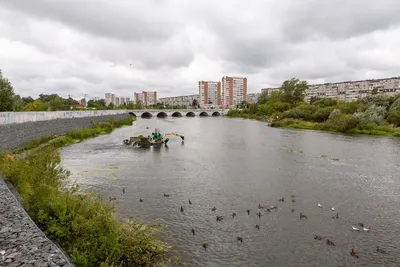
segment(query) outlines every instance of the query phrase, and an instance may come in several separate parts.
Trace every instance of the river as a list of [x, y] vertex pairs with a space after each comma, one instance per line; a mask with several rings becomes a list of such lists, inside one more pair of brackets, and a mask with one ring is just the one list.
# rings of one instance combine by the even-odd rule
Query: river
[[[272, 128], [259, 121], [210, 117], [204, 118], [193, 118], [139, 119], [131, 126], [118, 129], [109, 135], [105, 135], [64, 148], [61, 153], [64, 167], [71, 171], [71, 180], [81, 185], [83, 190], [97, 190], [106, 197], [116, 197], [117, 212], [120, 219], [132, 217], [143, 222], [150, 222], [157, 219], [166, 226], [164, 230], [166, 240], [181, 257], [183, 266], [400, 266], [400, 145], [400, 138], [361, 136], [350, 136], [320, 132]], [[121, 141], [130, 136], [142, 134], [147, 136], [155, 127], [160, 128], [162, 133], [175, 131], [185, 136], [184, 144], [179, 137], [171, 137], [167, 147], [147, 150], [124, 145]], [[360, 222], [371, 231], [353, 231], [351, 227]], [[258, 210], [258, 205], [278, 207], [276, 211]], [[387, 254], [376, 253], [376, 245], [386, 250]], [[358, 260], [349, 254], [352, 248], [359, 254]], [[216, 222], [216, 215], [225, 216], [222, 221]], [[320, 241], [314, 239], [314, 235], [320, 235], [325, 238]], [[327, 245], [326, 238], [334, 242], [336, 246]], [[309, 219], [299, 219], [300, 212], [306, 215]], [[209, 244], [206, 251], [202, 246], [203, 242]], [[243, 243], [237, 240], [238, 235], [243, 238]], [[331, 218], [338, 213], [339, 219]], [[164, 192], [171, 197], [163, 197]], [[195, 228], [195, 235], [190, 231]], [[127, 189], [123, 195], [122, 188]], [[184, 212], [179, 211], [182, 205]], [[233, 211], [237, 216], [232, 218]]]

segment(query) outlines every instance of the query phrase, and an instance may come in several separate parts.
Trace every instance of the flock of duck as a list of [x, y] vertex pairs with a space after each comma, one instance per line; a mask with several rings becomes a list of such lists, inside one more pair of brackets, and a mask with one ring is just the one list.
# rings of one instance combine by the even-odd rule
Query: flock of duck
[[[262, 215], [260, 211], [263, 210], [267, 212], [272, 212], [277, 211], [278, 207], [276, 206], [271, 206], [265, 207], [258, 203], [258, 210], [260, 210], [256, 214], [260, 219]], [[367, 228], [363, 223], [359, 222], [355, 227], [353, 224], [352, 229], [354, 231], [360, 231], [369, 232], [370, 228]], [[358, 253], [352, 247], [350, 254], [352, 257], [359, 258]], [[299, 212], [299, 220], [306, 220], [309, 218], [304, 214]], [[326, 244], [330, 246], [337, 246], [331, 239], [326, 239]], [[382, 249], [378, 246], [376, 246], [376, 252], [383, 254], [386, 254], [386, 251]], [[320, 235], [314, 235], [314, 240], [320, 241], [324, 239], [324, 237]], [[216, 221], [219, 222], [223, 220], [224, 216], [220, 215], [216, 215]], [[235, 239], [239, 242], [243, 243], [243, 238], [239, 236]], [[292, 194], [291, 198], [291, 202], [295, 203], [296, 196]], [[203, 242], [202, 247], [207, 251], [208, 244]], [[191, 232], [193, 236], [197, 233], [194, 228], [191, 228]], [[332, 216], [333, 219], [339, 219], [339, 213]], [[260, 225], [256, 224], [254, 229], [260, 230]], [[170, 194], [163, 193], [163, 197], [170, 197]], [[247, 208], [246, 213], [250, 216], [251, 210]], [[217, 208], [212, 206], [211, 211], [216, 212]], [[231, 216], [232, 218], [236, 218], [236, 214], [234, 211]], [[281, 202], [285, 202], [285, 198], [282, 198], [277, 201]], [[317, 207], [322, 209], [323, 207], [319, 202]], [[183, 206], [180, 207], [180, 212], [184, 212]], [[189, 205], [192, 205], [192, 201], [189, 199], [188, 201]], [[331, 207], [331, 211], [335, 211], [335, 207]], [[125, 194], [125, 188], [122, 189], [123, 194]], [[110, 198], [110, 200], [116, 200], [116, 198]], [[291, 209], [291, 212], [295, 212], [295, 209]], [[139, 199], [140, 202], [143, 202], [143, 199]]]

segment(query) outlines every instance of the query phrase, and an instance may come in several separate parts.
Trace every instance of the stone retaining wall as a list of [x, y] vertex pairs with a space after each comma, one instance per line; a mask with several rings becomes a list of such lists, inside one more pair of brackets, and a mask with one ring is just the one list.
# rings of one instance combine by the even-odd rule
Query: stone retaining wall
[[113, 117], [117, 120], [121, 120], [131, 115], [125, 113], [124, 114], [106, 115], [91, 117], [85, 117], [62, 119], [48, 120], [32, 122], [19, 123], [0, 125], [0, 151], [7, 150], [13, 150], [22, 146], [26, 143], [36, 138], [53, 135], [60, 135], [72, 130], [89, 127], [92, 125], [92, 121], [98, 122], [107, 120]]
[[45, 235], [36, 225], [22, 207], [1, 177], [0, 178], [0, 266], [7, 266], [11, 267], [18, 266], [39, 266], [43, 267], [48, 266], [73, 267], [69, 260], [58, 246], [48, 239]]

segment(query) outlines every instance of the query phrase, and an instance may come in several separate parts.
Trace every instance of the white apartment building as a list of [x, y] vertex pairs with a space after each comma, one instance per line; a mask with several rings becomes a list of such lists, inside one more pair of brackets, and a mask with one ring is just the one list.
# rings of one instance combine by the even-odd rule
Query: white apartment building
[[110, 93], [106, 93], [105, 96], [105, 103], [107, 106], [111, 103], [115, 106], [119, 106], [121, 105], [130, 103], [130, 98], [128, 97], [116, 97], [115, 94]]
[[105, 96], [105, 103], [107, 107], [110, 103], [116, 104], [115, 103], [115, 94], [110, 93], [106, 93]]
[[184, 96], [180, 96], [170, 97], [159, 98], [159, 103], [163, 103], [165, 105], [175, 105], [192, 106], [193, 102], [193, 100], [196, 100], [197, 103], [200, 104], [200, 99], [199, 95], [188, 95]]
[[235, 106], [247, 101], [247, 78], [243, 77], [233, 77], [223, 76], [222, 79], [221, 88], [222, 86], [221, 92], [222, 104], [229, 106]]
[[247, 94], [247, 103], [252, 104], [252, 103], [256, 103], [257, 102], [259, 97], [260, 97], [261, 93], [251, 93]]
[[139, 93], [135, 93], [135, 102], [136, 104], [143, 103], [141, 104], [145, 106], [158, 104], [157, 103], [157, 92], [155, 91], [143, 91]]
[[221, 82], [211, 81], [199, 81], [199, 87], [200, 105], [211, 105], [216, 106], [221, 104]]

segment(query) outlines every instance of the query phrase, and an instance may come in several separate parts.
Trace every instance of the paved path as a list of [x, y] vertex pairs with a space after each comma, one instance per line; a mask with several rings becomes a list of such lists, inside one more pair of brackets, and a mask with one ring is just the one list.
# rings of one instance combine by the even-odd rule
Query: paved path
[[3, 180], [0, 176], [0, 266], [10, 267], [25, 266], [32, 266], [43, 267], [50, 266], [73, 267], [61, 250], [55, 244], [49, 240], [30, 218]]

